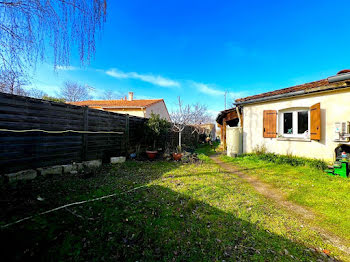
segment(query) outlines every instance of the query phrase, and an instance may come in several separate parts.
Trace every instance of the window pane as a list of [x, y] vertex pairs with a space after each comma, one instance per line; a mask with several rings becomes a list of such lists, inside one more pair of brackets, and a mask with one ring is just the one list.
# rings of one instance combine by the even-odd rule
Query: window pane
[[284, 118], [284, 134], [292, 134], [293, 132], [293, 114], [291, 113], [285, 113], [283, 114]]
[[302, 134], [306, 131], [308, 130], [308, 111], [300, 111], [302, 112], [298, 112], [298, 134]]

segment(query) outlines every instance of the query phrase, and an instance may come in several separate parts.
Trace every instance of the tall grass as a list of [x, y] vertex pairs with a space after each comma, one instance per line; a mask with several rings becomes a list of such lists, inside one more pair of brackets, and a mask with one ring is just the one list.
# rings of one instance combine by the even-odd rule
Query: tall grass
[[251, 156], [257, 159], [272, 162], [278, 164], [288, 164], [292, 166], [307, 166], [321, 170], [323, 170], [327, 168], [327, 164], [325, 161], [316, 159], [312, 159], [290, 155], [280, 155], [273, 153], [260, 152], [256, 152], [254, 153], [245, 154], [239, 157], [242, 157]]

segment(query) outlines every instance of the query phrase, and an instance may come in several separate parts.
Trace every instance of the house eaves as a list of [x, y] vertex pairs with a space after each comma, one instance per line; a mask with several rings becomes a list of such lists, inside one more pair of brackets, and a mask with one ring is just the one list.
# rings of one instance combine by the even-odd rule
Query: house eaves
[[97, 106], [105, 109], [144, 109], [147, 107], [135, 106]]
[[292, 92], [281, 94], [253, 99], [245, 101], [236, 101], [233, 105], [240, 106], [250, 104], [265, 102], [290, 98], [297, 96], [307, 95], [315, 93], [326, 92], [343, 89], [350, 88], [350, 81], [344, 81], [340, 82], [334, 82], [330, 84], [323, 86], [308, 89]]

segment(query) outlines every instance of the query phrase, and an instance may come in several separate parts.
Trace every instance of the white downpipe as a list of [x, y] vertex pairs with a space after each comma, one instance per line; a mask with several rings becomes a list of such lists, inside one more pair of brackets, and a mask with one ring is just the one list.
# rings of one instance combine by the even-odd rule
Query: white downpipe
[[239, 119], [239, 124], [241, 128], [243, 128], [242, 121], [241, 122], [241, 117], [238, 107], [236, 107], [236, 111]]

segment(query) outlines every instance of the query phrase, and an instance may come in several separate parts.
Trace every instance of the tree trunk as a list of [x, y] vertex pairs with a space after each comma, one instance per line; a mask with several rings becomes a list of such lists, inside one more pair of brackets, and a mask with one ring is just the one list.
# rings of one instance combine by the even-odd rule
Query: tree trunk
[[180, 154], [182, 150], [181, 149], [181, 142], [182, 132], [179, 132], [179, 148], [180, 152], [179, 152]]

